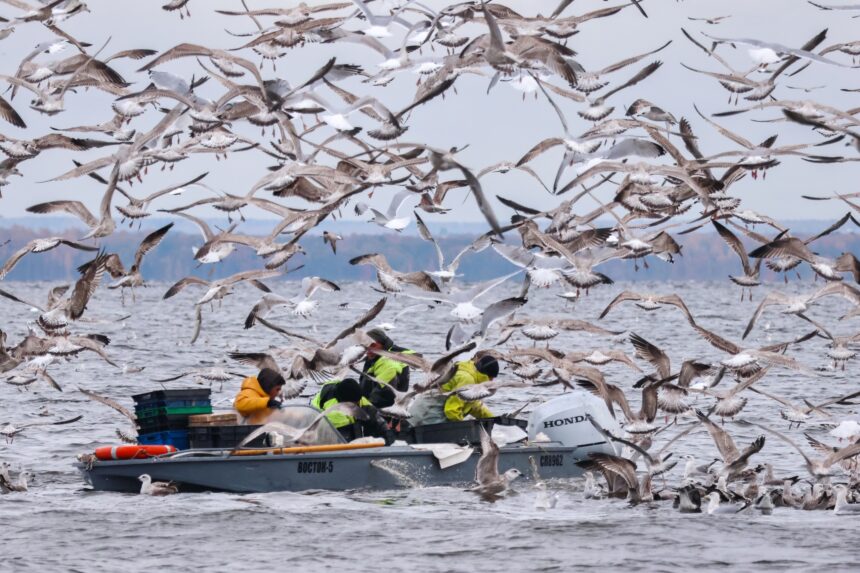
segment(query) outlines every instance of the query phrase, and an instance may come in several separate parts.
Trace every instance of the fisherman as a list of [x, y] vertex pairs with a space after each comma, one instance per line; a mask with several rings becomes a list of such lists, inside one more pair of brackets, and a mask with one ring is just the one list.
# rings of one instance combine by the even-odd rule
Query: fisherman
[[[467, 401], [461, 398], [455, 392], [448, 395], [429, 396], [423, 395], [416, 399], [410, 411], [411, 416], [409, 420], [413, 426], [459, 421], [463, 421], [469, 415], [477, 419], [494, 417], [493, 413], [479, 400]], [[465, 386], [483, 383], [498, 376], [499, 372], [499, 363], [493, 356], [483, 355], [477, 360], [468, 360], [457, 363], [457, 369], [453, 377], [441, 387], [442, 392], [448, 393]]]
[[282, 404], [278, 397], [285, 383], [283, 376], [272, 369], [264, 368], [255, 376], [250, 376], [243, 381], [241, 388], [234, 401], [235, 408], [241, 417], [240, 424], [260, 425], [265, 423], [273, 413], [281, 408]]
[[334, 428], [338, 430], [343, 436], [348, 441], [364, 436], [384, 436], [385, 422], [380, 418], [376, 409], [367, 398], [362, 395], [359, 383], [354, 378], [347, 378], [343, 380], [332, 380], [325, 383], [320, 390], [311, 400], [310, 405], [320, 410], [324, 411], [339, 403], [350, 402], [357, 404], [368, 415], [368, 419], [358, 424], [354, 417], [336, 410], [327, 413], [326, 417]]
[[360, 383], [362, 394], [376, 408], [386, 408], [392, 406], [395, 402], [396, 397], [389, 385], [399, 392], [408, 392], [410, 373], [409, 367], [404, 363], [391, 358], [375, 354], [373, 350], [380, 350], [407, 355], [416, 353], [414, 351], [395, 345], [392, 339], [380, 328], [375, 328], [367, 332], [368, 336], [375, 341], [367, 348], [367, 357], [363, 366], [363, 374], [360, 378]]

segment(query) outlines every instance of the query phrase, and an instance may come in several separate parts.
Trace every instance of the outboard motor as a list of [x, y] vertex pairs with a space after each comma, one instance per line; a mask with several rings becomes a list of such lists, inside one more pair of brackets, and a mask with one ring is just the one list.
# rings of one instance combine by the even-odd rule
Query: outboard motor
[[575, 390], [543, 403], [533, 410], [530, 416], [527, 429], [529, 441], [534, 442], [539, 433], [545, 434], [551, 441], [567, 446], [584, 447], [607, 443], [606, 453], [615, 453], [615, 447], [604, 438], [586, 418], [587, 413], [602, 427], [613, 434], [620, 436], [622, 433], [617, 422], [609, 412], [603, 400], [585, 391]]

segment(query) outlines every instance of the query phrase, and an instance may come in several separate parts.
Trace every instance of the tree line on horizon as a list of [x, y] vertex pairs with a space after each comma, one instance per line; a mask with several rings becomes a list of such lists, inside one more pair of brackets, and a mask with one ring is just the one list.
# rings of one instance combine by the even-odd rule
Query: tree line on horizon
[[[347, 262], [353, 257], [369, 253], [382, 253], [397, 271], [436, 270], [437, 254], [432, 244], [417, 237], [392, 234], [347, 235], [337, 243], [337, 254], [317, 235], [309, 235], [300, 241], [308, 256], [298, 254], [290, 261], [289, 270], [303, 264], [300, 269], [284, 274], [286, 280], [318, 275], [331, 280], [375, 280], [375, 270], [368, 266], [352, 266]], [[598, 268], [615, 281], [699, 281], [724, 280], [730, 274], [742, 274], [740, 262], [737, 256], [716, 233], [697, 232], [675, 238], [682, 244], [682, 253], [671, 263], [650, 257], [647, 269], [639, 260], [637, 271], [633, 260], [612, 260]], [[237, 245], [236, 251], [217, 265], [199, 265], [193, 258], [194, 249], [202, 245], [201, 236], [171, 230], [160, 245], [145, 256], [142, 272], [147, 281], [175, 281], [186, 276], [216, 278], [260, 267], [260, 260], [252, 249]], [[76, 267], [93, 258], [94, 254], [64, 247], [43, 253], [26, 255], [7, 276], [5, 281], [69, 281], [78, 276]], [[516, 267], [490, 248], [480, 253], [470, 253], [463, 257], [458, 273], [462, 274], [460, 279], [467, 282], [486, 280], [514, 271]], [[118, 253], [126, 266], [130, 265], [140, 242], [147, 233], [123, 230], [115, 233], [99, 244], [105, 251]], [[15, 226], [0, 231], [0, 266], [27, 242], [45, 234], [30, 228]], [[836, 256], [845, 251], [860, 252], [860, 233], [837, 233], [825, 237], [815, 242], [816, 252], [826, 256]], [[471, 242], [471, 236], [450, 236], [437, 239], [448, 261]], [[764, 281], [783, 280], [780, 276], [761, 267]], [[81, 231], [69, 230], [55, 235], [77, 240]], [[801, 275], [810, 271], [800, 267]], [[748, 243], [750, 251], [756, 245]]]

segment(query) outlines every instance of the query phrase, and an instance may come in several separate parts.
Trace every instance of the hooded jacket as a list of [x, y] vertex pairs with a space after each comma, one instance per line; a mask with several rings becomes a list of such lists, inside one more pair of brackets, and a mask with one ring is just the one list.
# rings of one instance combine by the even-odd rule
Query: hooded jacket
[[255, 425], [264, 424], [273, 411], [275, 410], [267, 406], [270, 398], [268, 394], [263, 390], [259, 382], [254, 375], [245, 379], [242, 384], [240, 391], [237, 395], [234, 402], [235, 408], [243, 418], [242, 423], [246, 424]]
[[[468, 414], [478, 419], [493, 417], [493, 413], [480, 401], [465, 401], [456, 394], [452, 394], [445, 400], [444, 411], [446, 418], [450, 421], [462, 421]], [[458, 362], [455, 376], [441, 387], [444, 392], [450, 392], [464, 386], [482, 383], [489, 380], [488, 376], [479, 372], [472, 360]]]
[[[310, 405], [322, 411], [324, 411], [339, 403], [335, 395], [335, 386], [341, 381], [336, 379], [324, 383], [319, 392], [310, 400]], [[333, 411], [326, 414], [327, 418], [334, 428], [340, 429], [355, 423], [355, 418], [339, 411]], [[362, 397], [357, 405], [362, 406], [366, 406], [372, 404], [366, 398]]]

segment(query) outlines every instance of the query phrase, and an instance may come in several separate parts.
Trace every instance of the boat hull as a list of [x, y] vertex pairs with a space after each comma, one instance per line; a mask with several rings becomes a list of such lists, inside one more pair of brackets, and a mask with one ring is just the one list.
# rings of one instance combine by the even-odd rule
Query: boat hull
[[[360, 451], [225, 457], [223, 453], [212, 451], [185, 452], [181, 457], [109, 461], [95, 461], [91, 465], [77, 464], [87, 482], [98, 491], [140, 492], [139, 476], [146, 473], [155, 481], [172, 481], [180, 484], [180, 491], [220, 491], [242, 493], [285, 491], [369, 489], [382, 490], [412, 487], [474, 484], [475, 468], [481, 452], [475, 451], [465, 462], [443, 469], [430, 451], [418, 451], [406, 445], [365, 449]], [[530, 458], [534, 459], [541, 479], [569, 478], [581, 476], [582, 471], [575, 462], [587, 458], [589, 452], [614, 453], [611, 446], [604, 442], [577, 447], [554, 444], [504, 447], [500, 449], [499, 472], [517, 467], [526, 479], [531, 479], [532, 473]]]

